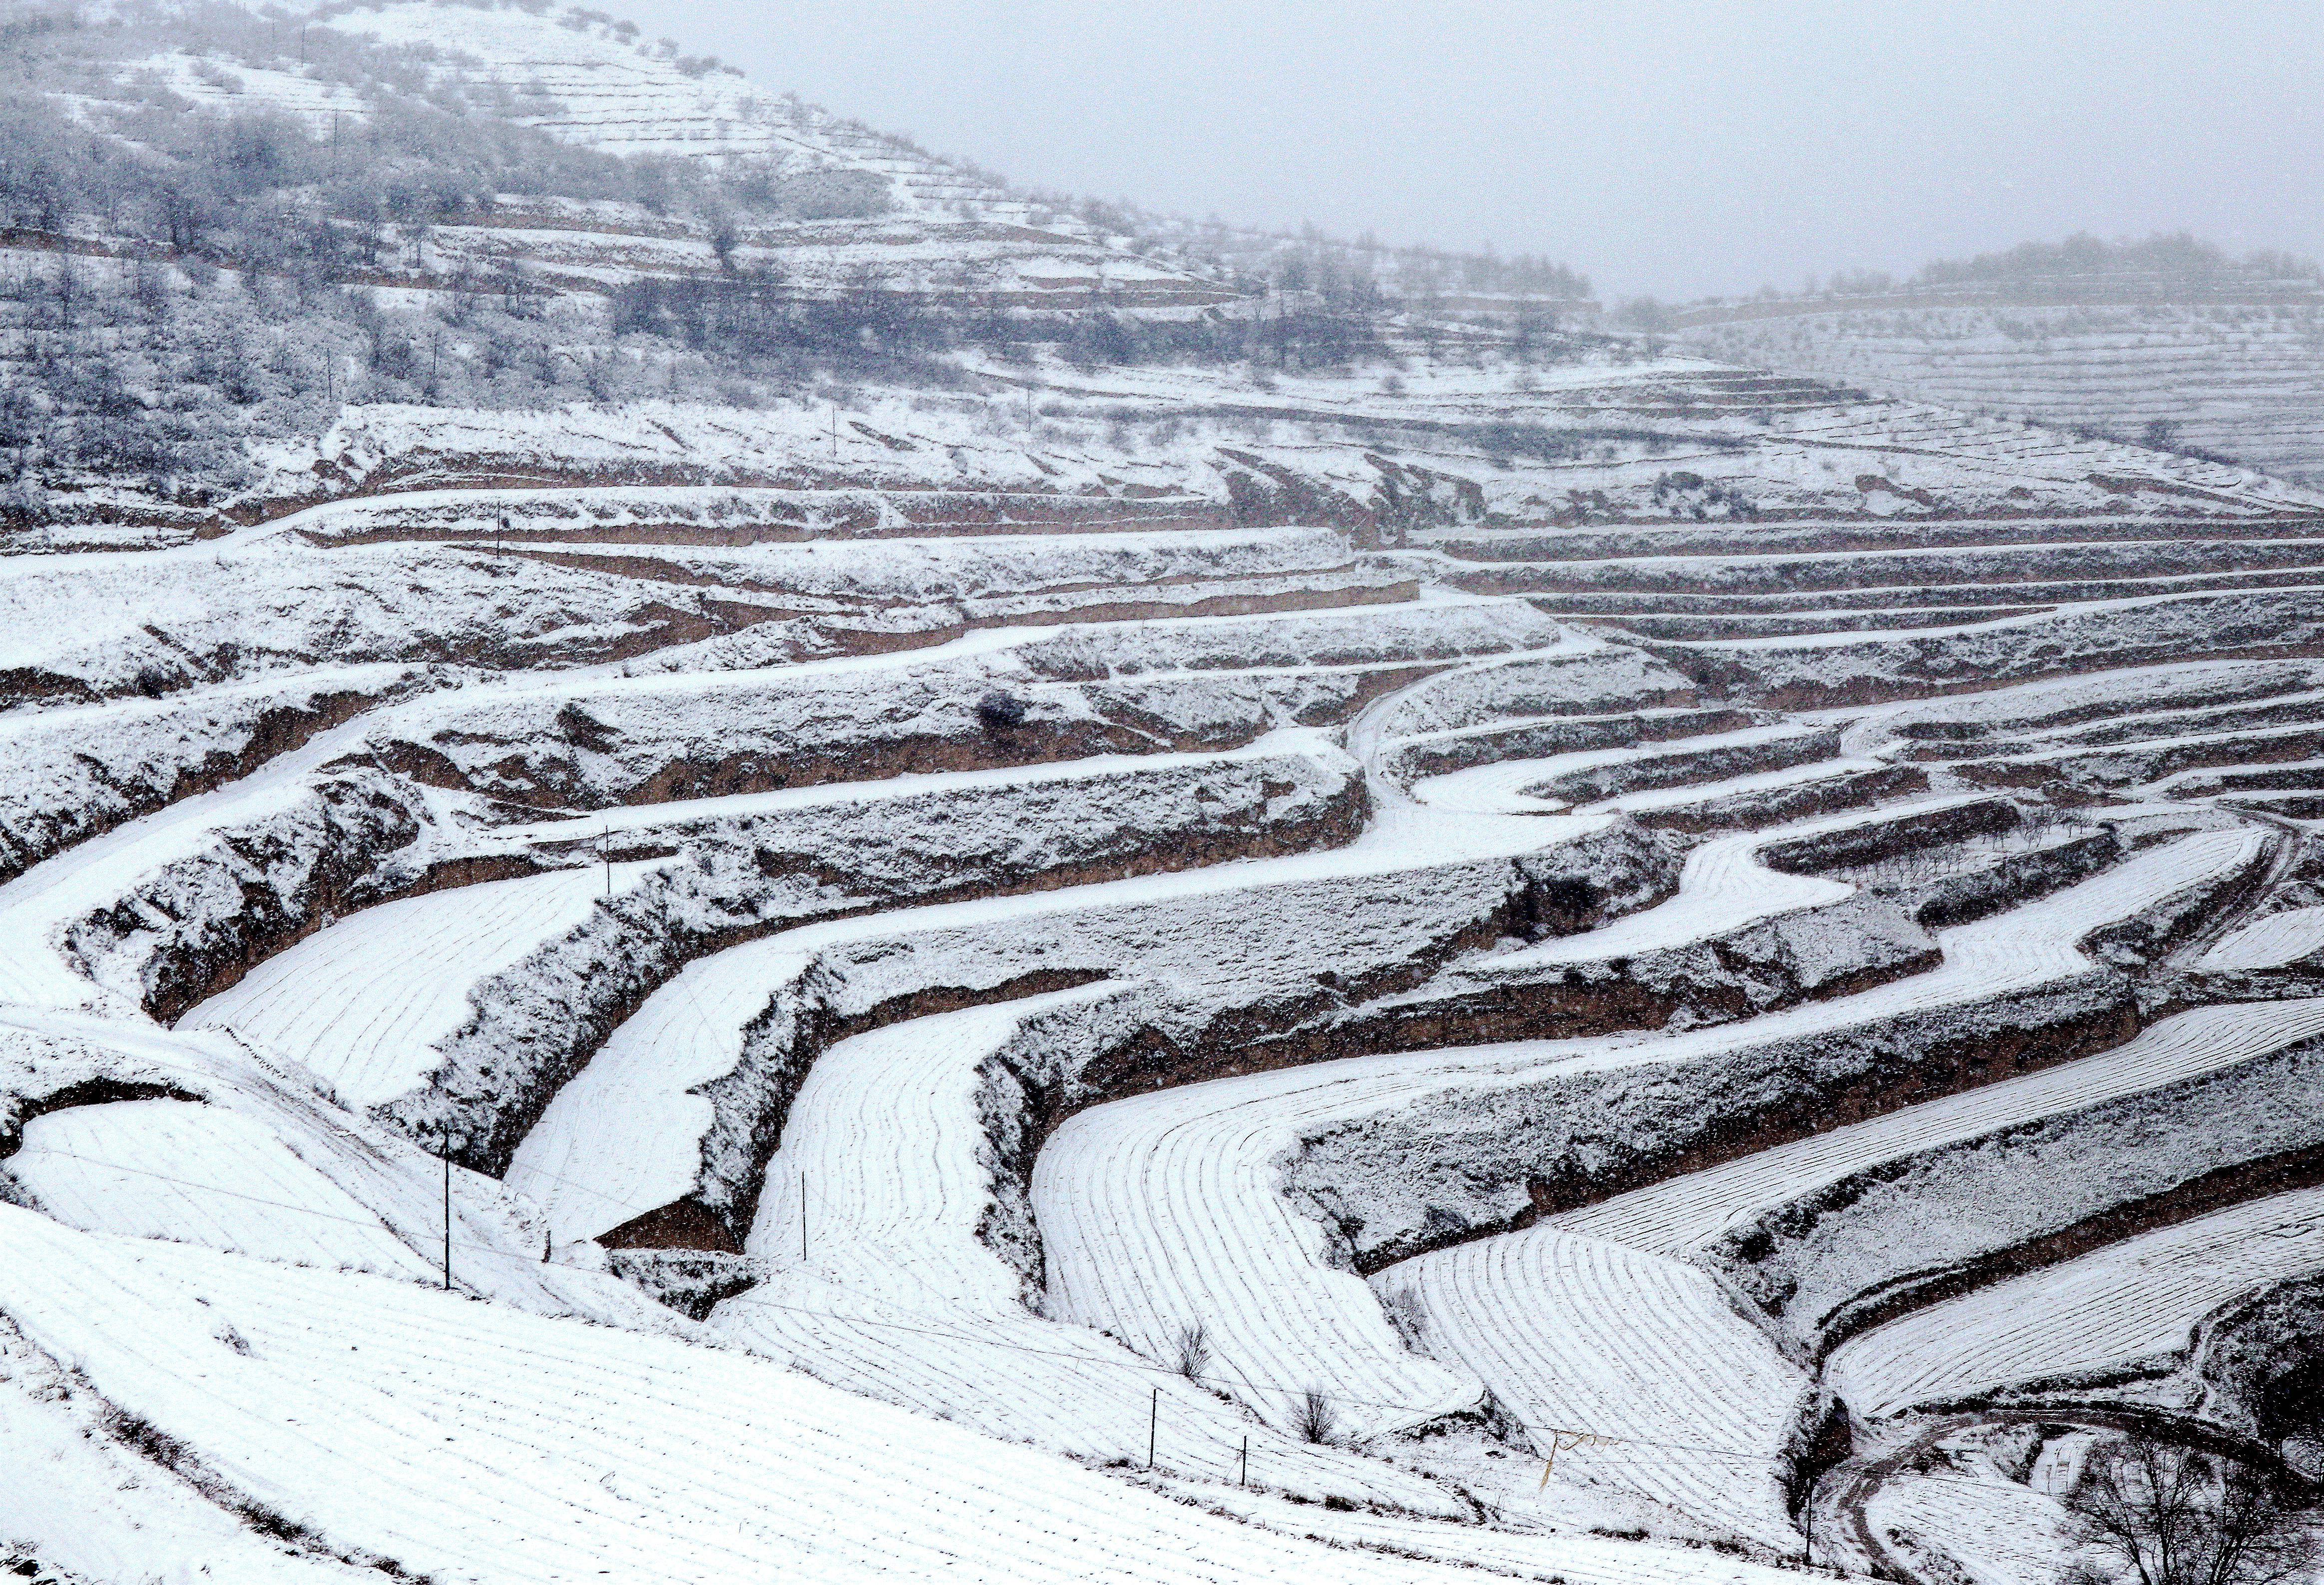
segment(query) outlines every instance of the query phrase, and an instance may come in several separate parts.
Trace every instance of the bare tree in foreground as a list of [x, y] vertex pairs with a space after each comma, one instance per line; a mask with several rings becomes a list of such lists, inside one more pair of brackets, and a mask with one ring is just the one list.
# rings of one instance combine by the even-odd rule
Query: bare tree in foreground
[[2115, 1580], [2135, 1580], [2138, 1585], [2273, 1585], [2307, 1573], [2324, 1553], [2316, 1515], [2260, 1470], [2210, 1453], [2135, 1435], [2094, 1449], [2065, 1505], [2076, 1524], [2076, 1537], [2091, 1558], [2067, 1576], [2068, 1585], [2103, 1585]]

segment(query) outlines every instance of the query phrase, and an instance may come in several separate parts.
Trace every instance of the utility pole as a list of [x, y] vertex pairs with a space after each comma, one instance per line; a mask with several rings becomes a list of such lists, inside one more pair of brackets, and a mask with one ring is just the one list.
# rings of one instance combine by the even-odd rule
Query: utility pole
[[609, 830], [601, 830], [600, 846], [602, 861], [604, 868], [605, 897], [609, 902], [613, 895], [613, 878], [611, 872]]
[[1157, 1432], [1158, 1427], [1158, 1387], [1153, 1388], [1149, 1414], [1149, 1443], [1147, 1468], [1151, 1470], [1155, 1462]]
[[836, 418], [835, 402], [831, 405], [830, 414], [832, 456], [835, 463], [839, 459], [838, 443], [839, 439]]
[[443, 1263], [443, 1286], [446, 1292], [451, 1291], [451, 1187], [450, 1132], [448, 1121], [442, 1126], [443, 1194], [443, 1217], [444, 1237]]
[[1238, 1481], [1239, 1487], [1247, 1487], [1249, 1444], [1250, 1440], [1247, 1433], [1242, 1439]]
[[803, 1264], [808, 1259], [808, 1233], [806, 1174], [802, 1171], [800, 1177], [801, 1256]]

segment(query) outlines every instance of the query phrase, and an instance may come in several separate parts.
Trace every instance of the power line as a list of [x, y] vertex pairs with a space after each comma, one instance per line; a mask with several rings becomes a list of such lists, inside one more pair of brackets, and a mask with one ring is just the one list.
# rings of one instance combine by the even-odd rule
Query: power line
[[[1131, 1359], [1108, 1360], [1072, 1350], [1050, 1350], [894, 1321], [885, 1321], [810, 1306], [738, 1295], [724, 1302], [738, 1307], [769, 1309], [976, 1347], [1180, 1378], [1198, 1386], [1209, 1384], [1303, 1397], [1309, 1387], [1292, 1387], [1247, 1377], [1185, 1372], [1164, 1364]], [[42, 1146], [42, 1153], [345, 1224], [378, 1229], [403, 1241], [383, 1218], [351, 1218], [316, 1208], [254, 1195], [167, 1174]], [[1527, 1428], [1546, 1434], [1585, 1435], [1660, 1451], [1686, 1451], [1757, 1462], [1781, 1461], [1775, 1455], [1580, 1431], [1570, 1428]], [[530, 1267], [549, 1266], [597, 1275], [596, 1268], [555, 1258], [541, 1260], [494, 1246], [452, 1239], [447, 1246]], [[1418, 1405], [1336, 1396], [1334, 1401], [1343, 1405], [1414, 1414], [1434, 1414], [1439, 1405]], [[825, 1285], [873, 1304], [891, 1304], [894, 1300], [867, 1294], [820, 1276]]]
[[[1254, 1379], [1189, 1373], [1133, 1359], [1110, 1360], [1060, 1350], [1049, 1350], [779, 1302], [737, 1297], [725, 1302], [735, 1306], [777, 1310], [863, 1327], [903, 1332], [969, 1346], [1182, 1378], [1195, 1385], [1211, 1384], [1304, 1396], [1309, 1387], [1293, 1388]], [[1761, 1466], [1783, 1464], [1784, 1455], [1563, 1427], [1525, 1426], [1528, 1436], [1548, 1438], [1554, 1450], [1545, 1464], [1583, 1445], [1692, 1454]], [[339, 1222], [394, 1231], [383, 1219], [346, 1217], [313, 1208], [248, 1194], [142, 1168], [44, 1147], [44, 1153]], [[593, 1268], [552, 1259], [540, 1261], [492, 1246], [449, 1239], [464, 1249], [527, 1266], [548, 1265], [599, 1275]], [[1915, 1479], [1992, 1489], [1997, 1480], [1956, 1471], [1906, 1471]], [[1416, 1405], [1342, 1397], [1339, 1404], [1416, 1414], [1433, 1414], [1437, 1405]], [[1154, 1468], [1158, 1453], [1158, 1386], [1150, 1395], [1148, 1468]], [[1248, 1480], [1249, 1438], [1246, 1433], [1239, 1449], [1223, 1455], [1238, 1461], [1238, 1482]], [[872, 1303], [890, 1303], [835, 1283], [828, 1285]], [[554, 1357], [537, 1348], [514, 1345], [520, 1352], [541, 1358]]]
[[[1194, 1383], [1304, 1398], [1311, 1386], [1292, 1387], [1250, 1377], [1191, 1374], [1163, 1364], [1131, 1358], [1109, 1360], [1065, 1350], [1049, 1350], [991, 1338], [739, 1295], [722, 1303], [736, 1307], [774, 1310], [864, 1328], [899, 1332], [967, 1346], [1179, 1378]], [[42, 1153], [338, 1223], [380, 1230], [409, 1249], [411, 1242], [383, 1216], [352, 1217], [49, 1147], [37, 1147]], [[1590, 1441], [1759, 1464], [1781, 1464], [1783, 1455], [1562, 1427], [1526, 1427], [1528, 1433], [1552, 1437], [1587, 1437]], [[455, 1247], [489, 1258], [531, 1267], [549, 1266], [597, 1275], [596, 1267], [548, 1257], [538, 1258], [494, 1246], [451, 1238], [449, 1224], [449, 1160], [447, 1155], [445, 1258], [447, 1288], [450, 1250]], [[1334, 1401], [1344, 1405], [1416, 1415], [1434, 1414], [1440, 1407], [1336, 1396]], [[820, 1274], [809, 1274], [825, 1286], [874, 1305], [894, 1305], [894, 1297], [867, 1294]], [[182, 1065], [139, 1057], [146, 1065], [221, 1082], [221, 1076]], [[686, 999], [708, 1034], [718, 1032], [687, 991]], [[591, 1185], [541, 1170], [538, 1175], [586, 1189]], [[597, 1197], [622, 1209], [642, 1212], [645, 1209], [601, 1194]], [[800, 1174], [803, 1224], [809, 1187], [805, 1173]]]

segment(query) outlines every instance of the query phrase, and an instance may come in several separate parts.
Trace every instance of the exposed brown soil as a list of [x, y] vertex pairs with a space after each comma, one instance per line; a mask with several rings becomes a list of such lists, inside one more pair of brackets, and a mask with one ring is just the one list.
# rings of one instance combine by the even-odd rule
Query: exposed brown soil
[[1637, 1163], [1624, 1173], [1563, 1185], [1547, 1184], [1534, 1199], [1536, 1215], [1563, 1212], [1843, 1127], [2061, 1063], [2110, 1050], [2135, 1037], [2141, 1025], [2135, 1009], [2126, 998], [2116, 1005], [2042, 1027], [2014, 1025], [1923, 1048], [1909, 1071], [1876, 1080], [1859, 1080], [1837, 1090], [1804, 1093], [1754, 1115], [1720, 1120], [1695, 1146], [1655, 1161]]
[[742, 1254], [742, 1242], [724, 1222], [694, 1200], [681, 1199], [640, 1215], [597, 1237], [596, 1243], [608, 1249], [691, 1249]]
[[2190, 651], [2182, 644], [2168, 648], [2150, 646], [2107, 653], [2051, 658], [2040, 671], [1960, 681], [1860, 677], [1842, 684], [1802, 684], [1757, 690], [1740, 667], [1680, 646], [1642, 640], [1637, 647], [1722, 696], [1743, 697], [1757, 707], [1780, 711], [1805, 711], [1877, 705], [1978, 693], [2059, 677], [2168, 664], [2187, 660], [2310, 659], [2324, 658], [2324, 643], [2246, 646]]
[[1930, 781], [1919, 767], [1900, 765], [1837, 776], [1761, 793], [1642, 811], [1636, 816], [1639, 824], [1652, 828], [1696, 834], [1784, 824], [1926, 791]]
[[1996, 798], [1931, 811], [1909, 814], [1838, 831], [1768, 843], [1758, 849], [1758, 860], [1767, 868], [1788, 873], [1809, 874], [1880, 862], [1927, 847], [1960, 842], [1974, 836], [2011, 830], [2020, 822], [2017, 809], [2006, 800]]
[[[982, 873], [860, 906], [784, 916], [742, 928], [674, 935], [622, 921], [636, 972], [598, 1003], [573, 1011], [570, 1023], [540, 1033], [540, 1039], [557, 1054], [545, 1080], [492, 1112], [484, 1127], [456, 1141], [455, 1158], [475, 1170], [498, 1176], [555, 1093], [650, 996], [695, 959], [816, 921], [853, 917], [890, 908], [1046, 891], [1256, 858], [1276, 857], [1343, 845], [1361, 832], [1370, 813], [1369, 800], [1360, 781], [1351, 781], [1344, 791], [1307, 821], [1194, 836], [1181, 833], [1126, 855], [1003, 877]], [[735, 1071], [700, 1088], [714, 1105], [713, 1130], [749, 1151], [755, 1165], [749, 1203], [713, 1207], [738, 1233], [749, 1228], [757, 1177], [773, 1149], [793, 1092], [805, 1072], [776, 1073], [754, 1056], [746, 1039], [744, 1061]], [[835, 1018], [822, 1033], [844, 1027], [852, 1034], [923, 1013], [909, 1009], [947, 1010], [942, 1001], [904, 997], [888, 1005], [885, 1017], [843, 1025]], [[408, 1129], [438, 1126], [425, 1091], [411, 1107], [393, 1109], [391, 1120]], [[1004, 989], [959, 1002], [961, 1007], [1037, 993]], [[799, 871], [815, 871], [806, 855], [789, 855]]]
[[[1973, 516], [1862, 522], [1849, 518], [1777, 530], [1761, 524], [1751, 540], [1757, 553], [1808, 556], [1849, 551], [1892, 552], [1922, 548], [1979, 549], [2093, 542], [2181, 541], [2196, 535], [2205, 539], [2284, 538], [2304, 533], [2324, 534], [2324, 517], [2310, 510], [2295, 513], [2144, 520], [2097, 511], [2045, 513], [2004, 521]], [[1598, 531], [1562, 531], [1554, 536], [1537, 534], [1542, 524], [1513, 521], [1491, 525], [1491, 532], [1477, 538], [1437, 537], [1431, 543], [1449, 556], [1480, 564], [1614, 560], [1656, 555], [1732, 556], [1736, 549], [1736, 529], [1730, 524], [1609, 525]]]
[[[1263, 724], [1206, 735], [1177, 730], [1148, 713], [1116, 707], [1111, 720], [985, 725], [954, 736], [927, 733], [862, 742], [833, 751], [745, 749], [711, 761], [680, 757], [668, 761], [623, 792], [615, 802], [631, 807], [811, 787], [869, 782], [902, 776], [1068, 762], [1091, 756], [1223, 751], [1247, 746], [1266, 730]], [[381, 745], [367, 758], [371, 763], [421, 785], [477, 792], [514, 807], [558, 810], [590, 806], [587, 790], [538, 776], [536, 763], [512, 742], [510, 756], [473, 775], [429, 745], [398, 739]], [[1364, 676], [1347, 699], [1302, 717], [1303, 725], [1337, 724], [1376, 698], [1444, 668], [1444, 663], [1381, 668]]]
[[247, 776], [270, 760], [300, 747], [318, 733], [341, 724], [392, 696], [345, 691], [316, 696], [308, 707], [284, 705], [265, 711], [255, 722], [250, 737], [240, 751], [212, 751], [198, 766], [181, 768], [167, 788], [111, 783], [126, 799], [119, 811], [99, 814], [71, 831], [69, 840], [50, 845], [16, 845], [0, 837], [0, 882], [59, 852], [152, 812]]

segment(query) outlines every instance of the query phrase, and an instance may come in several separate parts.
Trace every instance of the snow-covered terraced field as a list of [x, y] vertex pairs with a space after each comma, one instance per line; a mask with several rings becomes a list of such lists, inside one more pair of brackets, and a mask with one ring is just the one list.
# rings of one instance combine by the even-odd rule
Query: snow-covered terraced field
[[1422, 813], [1390, 800], [1364, 836], [1344, 847], [1281, 858], [1212, 865], [1116, 881], [897, 909], [811, 925], [724, 951], [689, 965], [618, 1027], [593, 1060], [553, 1101], [514, 1155], [509, 1182], [541, 1203], [562, 1238], [594, 1237], [688, 1193], [700, 1178], [714, 1112], [704, 1090], [738, 1068], [748, 1037], [827, 954], [864, 944], [1028, 928], [1077, 912], [1132, 909], [1166, 923], [1175, 907], [1339, 880], [1396, 878], [1402, 872], [1509, 858], [1587, 834], [1603, 824], [1591, 820]]
[[2160, 1086], [2324, 1034], [2324, 998], [2281, 1003], [2232, 1004], [2196, 1009], [2169, 1018], [2112, 1051], [1840, 1128], [1553, 1217], [1554, 1226], [1658, 1254], [1677, 1255], [1702, 1245], [1749, 1212], [1803, 1196], [1815, 1187], [1915, 1150], [1977, 1136], [2053, 1112]]
[[1393, 1267], [1373, 1280], [1382, 1293], [1413, 1295], [1432, 1350], [1473, 1372], [1546, 1453], [1567, 1428], [1619, 1438], [1609, 1447], [1582, 1445], [1557, 1453], [1555, 1473], [1582, 1486], [1609, 1486], [1667, 1504], [1673, 1510], [1784, 1553], [1796, 1538], [1786, 1513], [1781, 1453], [1811, 1378], [1741, 1315], [1711, 1276], [1674, 1260], [1555, 1228], [1540, 1228], [1466, 1245]]
[[[2228, 831], [2174, 843], [2043, 904], [1947, 934], [1944, 967], [1879, 989], [1729, 1027], [1672, 1037], [1544, 1043], [1368, 1058], [1204, 1083], [1103, 1106], [1074, 1118], [1049, 1141], [1033, 1177], [1034, 1206], [1049, 1254], [1048, 1282], [1055, 1313], [1112, 1332], [1158, 1355], [1189, 1321], [1204, 1322], [1215, 1340], [1221, 1375], [1268, 1385], [1251, 1393], [1255, 1409], [1305, 1385], [1296, 1371], [1327, 1359], [1315, 1385], [1335, 1384], [1350, 1423], [1367, 1434], [1419, 1424], [1462, 1406], [1475, 1387], [1415, 1361], [1360, 1278], [1333, 1267], [1327, 1229], [1283, 1193], [1278, 1158], [1335, 1123], [1477, 1092], [1507, 1092], [1552, 1074], [1666, 1066], [1760, 1042], [1865, 1023], [1904, 1010], [1998, 995], [2087, 967], [2073, 944], [2090, 929], [2251, 857], [2259, 839]], [[1536, 1294], [1509, 1294], [1490, 1325], [1540, 1313]], [[1715, 1439], [1718, 1411], [1706, 1402], [1693, 1440]], [[1613, 935], [1659, 909], [1557, 945]], [[1788, 1414], [1791, 1395], [1784, 1393], [1766, 1415]], [[1556, 1420], [1531, 1427], [1538, 1443]]]
[[440, 1060], [436, 1043], [458, 1030], [473, 1015], [472, 990], [586, 919], [595, 905], [659, 866], [636, 862], [567, 871], [431, 893], [359, 911], [263, 964], [231, 989], [191, 1009], [180, 1027], [221, 1028], [305, 1066], [352, 1107], [368, 1107], [409, 1091]]
[[2065, 1516], [2055, 1498], [1989, 1473], [1951, 1472], [1941, 1468], [1928, 1474], [1909, 1474], [1881, 1488], [1866, 1506], [1864, 1519], [1884, 1539], [1891, 1553], [1933, 1572], [1950, 1565], [1975, 1585], [1999, 1585], [2054, 1576], [2069, 1568], [2074, 1559]]
[[2324, 1267], [2324, 1191], [2309, 1189], [2261, 1199], [2214, 1214], [2126, 1239], [2111, 1247], [1923, 1310], [1852, 1338], [1833, 1352], [1827, 1373], [1833, 1385], [1862, 1415], [1890, 1415], [1917, 1404], [1963, 1399], [2021, 1383], [2087, 1377], [2162, 1364], [2188, 1349], [2196, 1323], [2240, 1295]]
[[1409, 1352], [1360, 1277], [1333, 1267], [1325, 1228], [1281, 1195], [1275, 1158], [1296, 1146], [1301, 1127], [1438, 1081], [1441, 1065], [1433, 1056], [1331, 1064], [1328, 1077], [1301, 1070], [1209, 1083], [1102, 1107], [1070, 1120], [1045, 1147], [1032, 1178], [1032, 1204], [1047, 1246], [1049, 1313], [1123, 1338], [1142, 1353], [1163, 1359], [1185, 1326], [1201, 1324], [1213, 1342], [1212, 1373], [1254, 1412], [1276, 1425], [1294, 1424], [1309, 1387], [1330, 1396], [1342, 1433], [1360, 1440], [1476, 1407], [1483, 1390], [1475, 1377]]
[[2001, 303], [1896, 309], [1838, 304], [1821, 315], [1704, 327], [1690, 338], [1723, 355], [1857, 382], [1934, 401], [2131, 434], [2156, 419], [2179, 426], [2188, 442], [2294, 478], [2313, 479], [2324, 463], [2313, 347], [2319, 310], [2312, 298], [2279, 308], [2185, 302], [2146, 307]]
[[[1093, 207], [1064, 210], [587, 14], [385, 0], [306, 24], [399, 46], [402, 85], [270, 55], [218, 66], [172, 39], [70, 101], [90, 129], [120, 114], [105, 82], [359, 127], [424, 92], [578, 172], [665, 155], [668, 201], [530, 190], [379, 236], [379, 326], [467, 314], [431, 357], [512, 324], [541, 364], [617, 326], [590, 399], [315, 400], [198, 485], [97, 476], [11, 487], [0, 584], [0, 1542], [103, 1585], [161, 1579], [1270, 1580], [1514, 1578], [1554, 1585], [1757, 1585], [1867, 1537], [1918, 1585], [2038, 1585], [2059, 1561], [2055, 1504], [1950, 1446], [1854, 1487], [1858, 1446], [1936, 1448], [1932, 1405], [1999, 1393], [2153, 1396], [2204, 1318], [2264, 1283], [2324, 1268], [2302, 1087], [2323, 1024], [2323, 492], [2236, 465], [2108, 439], [2170, 353], [2082, 327], [2043, 348], [1932, 340], [1917, 373], [1878, 349], [1905, 332], [1853, 325], [1864, 391], [1670, 353], [1612, 330], [1517, 348], [1499, 295], [1443, 324], [1405, 298], [1341, 367], [1193, 350], [1275, 328], [1235, 283], [1295, 245]], [[779, 389], [650, 327], [666, 309], [765, 278], [804, 320], [867, 295], [934, 325], [967, 301], [986, 328], [826, 368], [803, 342]], [[2190, 355], [2174, 421], [2298, 452], [2284, 404], [2229, 415], [2224, 364]], [[985, 336], [1024, 309], [1042, 336], [1101, 296], [1140, 359]], [[1982, 403], [2070, 410], [2078, 434], [1931, 403], [1971, 364]], [[783, 195], [713, 226], [721, 171]]]
[[1028, 1306], [1031, 1284], [982, 1236], [1001, 1192], [978, 1105], [986, 1061], [1042, 1017], [1104, 993], [1086, 990], [916, 1020], [843, 1042], [823, 1055], [791, 1108], [747, 1249], [770, 1270], [762, 1282], [715, 1312], [711, 1325], [724, 1339], [806, 1369], [822, 1380], [997, 1435], [1096, 1462], [1143, 1461], [1150, 1439], [1157, 1469], [1238, 1480], [1254, 1460], [1261, 1486], [1326, 1492], [1416, 1511], [1458, 1514], [1445, 1494], [1389, 1468], [1288, 1438], [1241, 1415], [1202, 1381], [1174, 1374], [1168, 1354], [1139, 1356], [1112, 1339], [1038, 1317]]
[[[493, 1581], [595, 1578], [600, 1570], [710, 1582], [767, 1569], [806, 1579], [1234, 1580], [1286, 1577], [1313, 1565], [1313, 1550], [1290, 1538], [1215, 1519], [1056, 1459], [846, 1395], [747, 1354], [480, 1305], [412, 1285], [78, 1232], [13, 1207], [0, 1207], [0, 1238], [13, 1270], [8, 1313], [36, 1348], [72, 1359], [93, 1390], [163, 1435], [201, 1451], [210, 1490], [281, 1514], [322, 1556], [397, 1557], [432, 1573]], [[1358, 1553], [1333, 1560], [1335, 1572], [1354, 1580], [1434, 1579], [1438, 1567]]]
[[2194, 963], [2198, 969], [2236, 970], [2268, 968], [2301, 960], [2324, 948], [2324, 907], [2310, 906], [2269, 915], [2229, 932]]
[[73, 1227], [136, 1238], [161, 1238], [301, 1265], [347, 1265], [422, 1281], [440, 1269], [387, 1230], [366, 1206], [297, 1156], [276, 1134], [249, 1118], [202, 1105], [147, 1099], [73, 1108], [33, 1120], [8, 1170], [44, 1211]]

